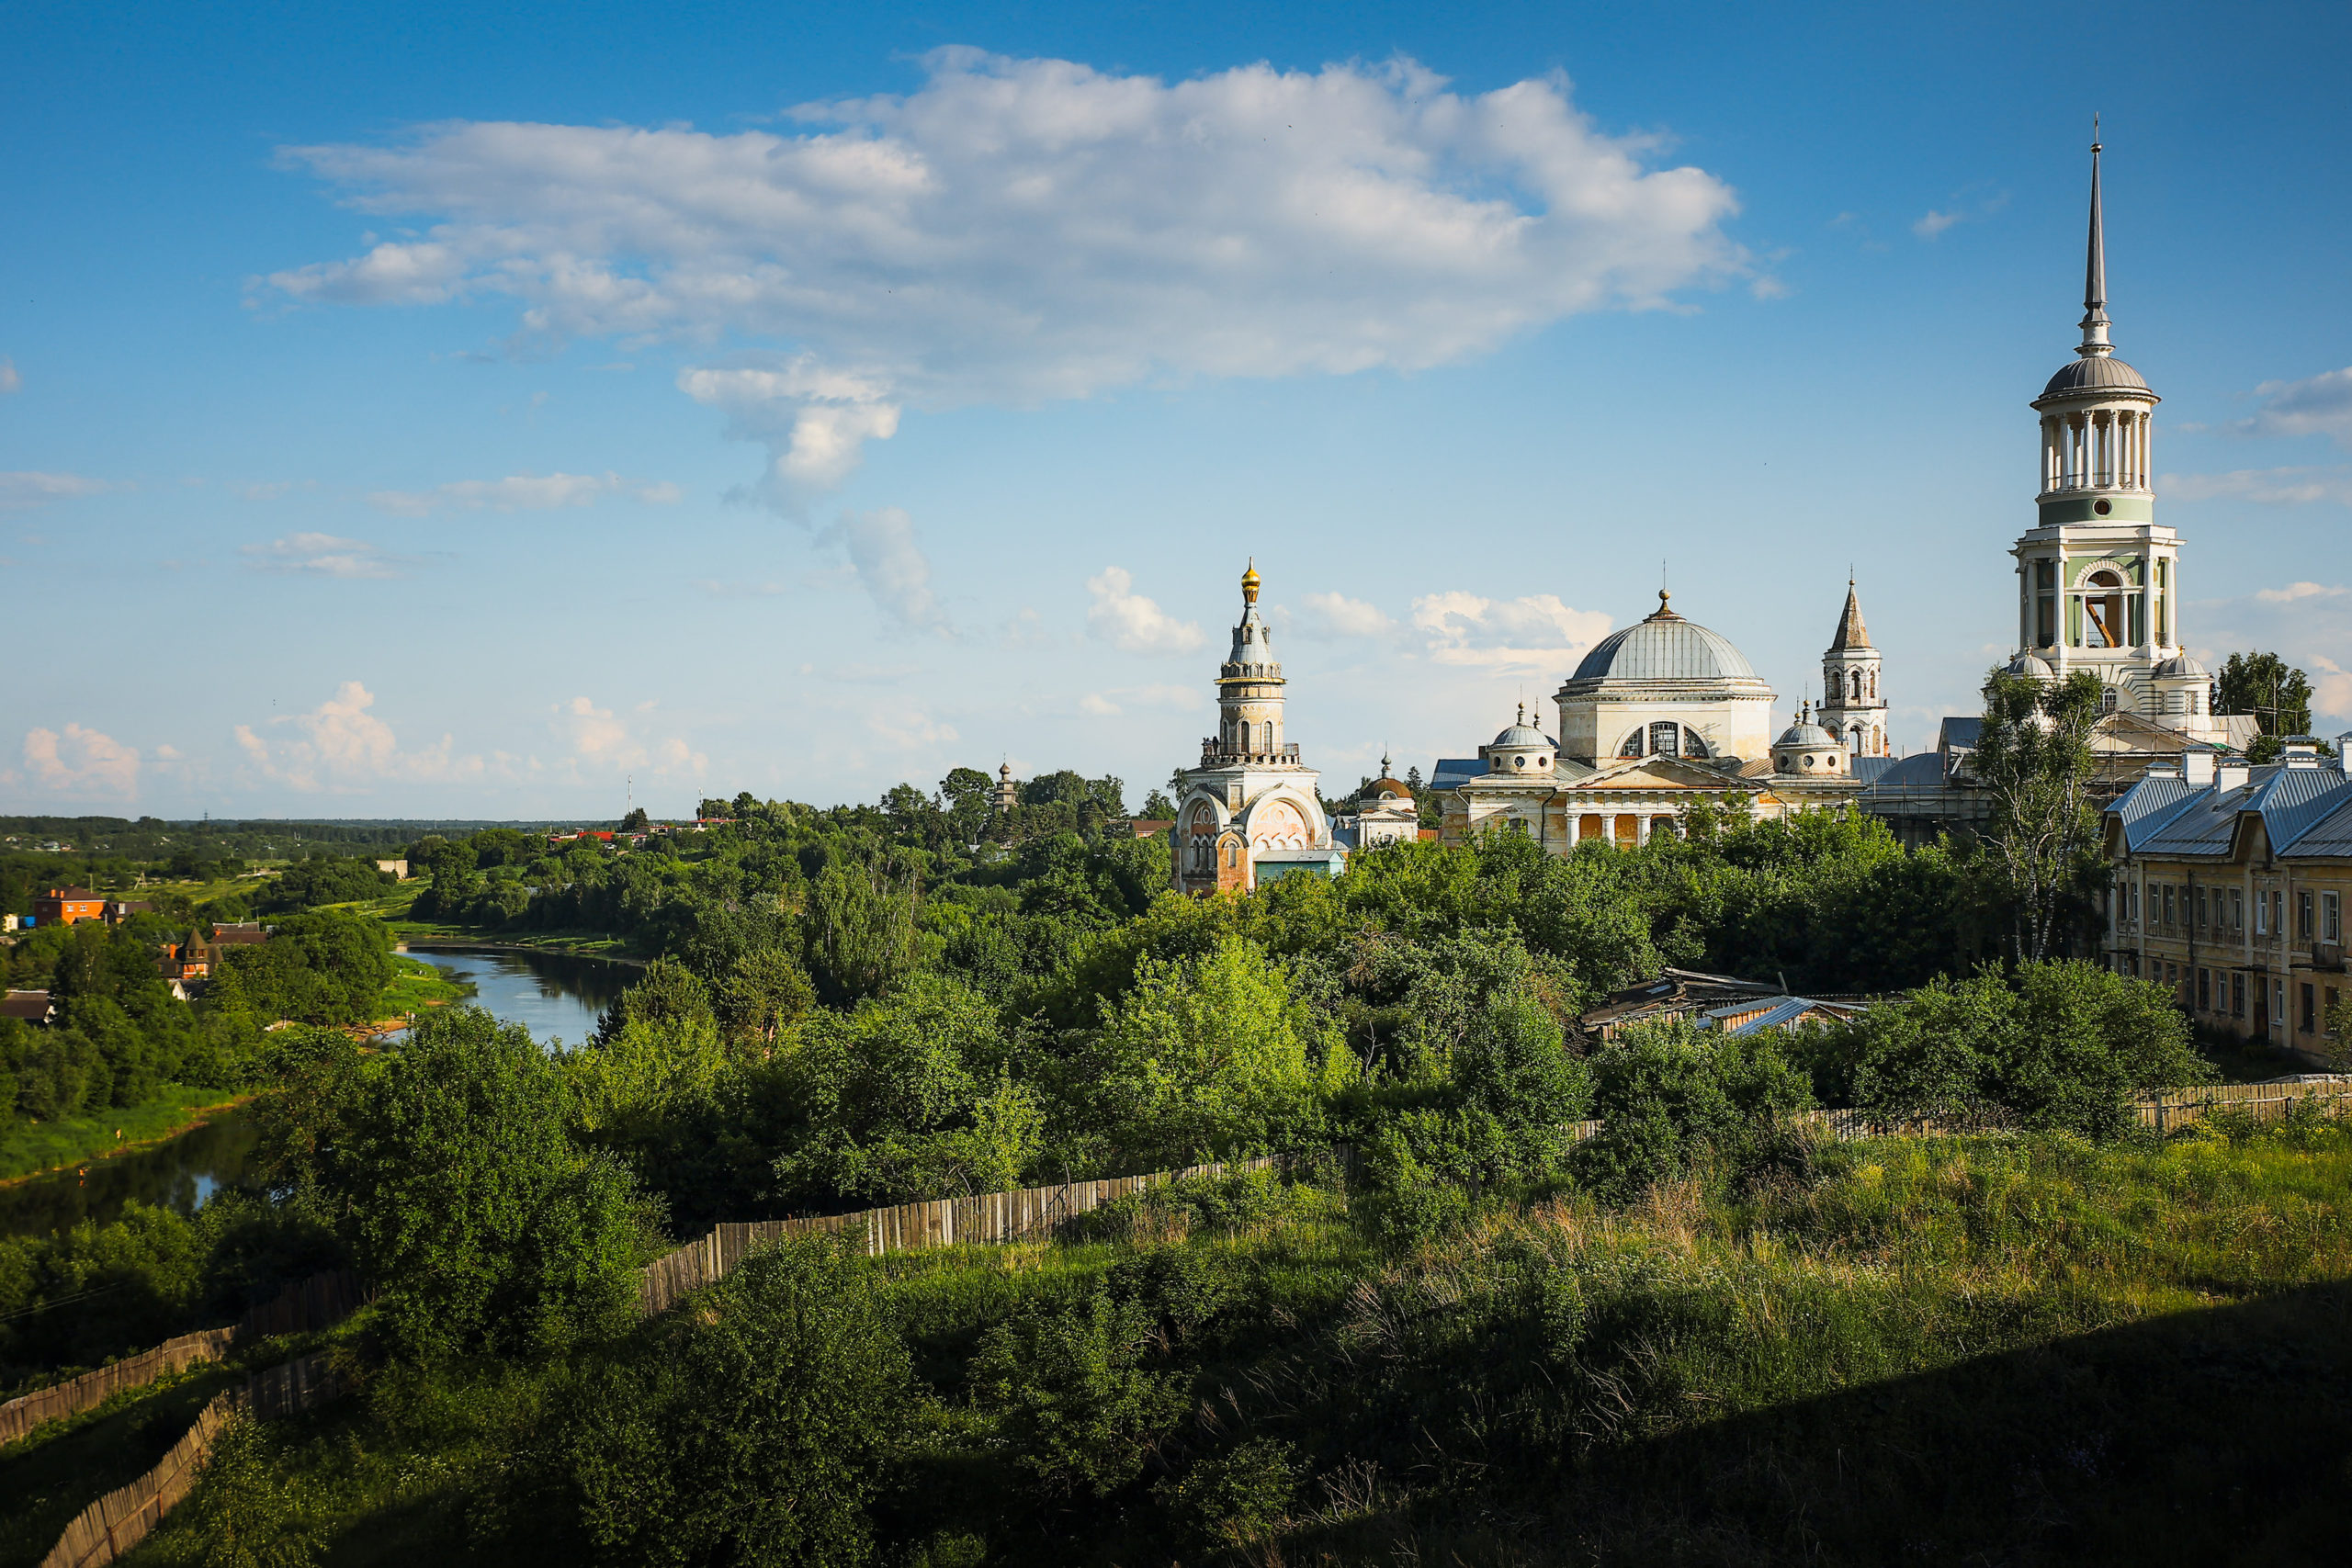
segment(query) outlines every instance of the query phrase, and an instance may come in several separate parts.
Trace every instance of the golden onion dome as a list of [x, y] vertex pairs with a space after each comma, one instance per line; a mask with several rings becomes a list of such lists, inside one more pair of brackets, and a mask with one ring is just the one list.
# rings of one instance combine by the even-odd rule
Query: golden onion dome
[[1261, 585], [1261, 578], [1254, 569], [1254, 558], [1250, 558], [1249, 566], [1241, 579], [1241, 586], [1246, 604], [1255, 604]]

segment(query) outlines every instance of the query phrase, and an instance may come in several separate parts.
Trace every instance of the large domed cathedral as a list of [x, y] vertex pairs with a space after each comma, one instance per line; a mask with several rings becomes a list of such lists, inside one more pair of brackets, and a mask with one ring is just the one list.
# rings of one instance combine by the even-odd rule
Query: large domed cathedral
[[1448, 792], [1440, 837], [1455, 844], [1483, 831], [1523, 831], [1557, 854], [1589, 838], [1632, 845], [1677, 825], [1694, 802], [1742, 796], [1764, 818], [1843, 803], [1858, 790], [1854, 758], [1885, 756], [1884, 705], [1878, 693], [1878, 657], [1865, 633], [1851, 583], [1844, 614], [1824, 660], [1825, 690], [1838, 693], [1817, 723], [1809, 709], [1776, 731], [1772, 712], [1777, 695], [1727, 637], [1675, 612], [1665, 591], [1654, 614], [1597, 643], [1556, 693], [1557, 740], [1544, 734], [1524, 711], [1473, 760], [1442, 761], [1431, 784]]

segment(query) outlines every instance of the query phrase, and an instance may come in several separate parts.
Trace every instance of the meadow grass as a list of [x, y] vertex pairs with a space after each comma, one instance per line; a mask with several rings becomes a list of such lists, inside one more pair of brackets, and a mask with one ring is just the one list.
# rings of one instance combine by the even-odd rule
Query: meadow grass
[[[914, 1562], [928, 1540], [955, 1542], [957, 1562], [1347, 1563], [2318, 1562], [2351, 1560], [2352, 1125], [2307, 1118], [2265, 1130], [2206, 1126], [2170, 1139], [2100, 1147], [2063, 1137], [1883, 1139], [1812, 1145], [1794, 1169], [1702, 1168], [1616, 1212], [1573, 1191], [1486, 1201], [1464, 1226], [1404, 1252], [1385, 1250], [1327, 1193], [1223, 1225], [1163, 1203], [1136, 1203], [1061, 1245], [955, 1248], [875, 1259], [933, 1402], [933, 1444], [887, 1506], [886, 1535]], [[492, 1528], [548, 1442], [548, 1394], [564, 1370], [485, 1365], [379, 1374], [362, 1397], [266, 1436], [290, 1529], [334, 1562], [511, 1560], [514, 1537]], [[1152, 1364], [1189, 1389], [1192, 1415], [1158, 1439], [1143, 1482], [1096, 1507], [1037, 1511], [966, 1384], [966, 1363], [988, 1327], [1023, 1311], [1080, 1301], [1101, 1288], [1137, 1297], [1160, 1315]], [[1208, 1545], [1182, 1534], [1148, 1486], [1254, 1439], [1283, 1445], [1297, 1483], [1277, 1512]], [[187, 1561], [192, 1542], [169, 1527], [139, 1561]]]

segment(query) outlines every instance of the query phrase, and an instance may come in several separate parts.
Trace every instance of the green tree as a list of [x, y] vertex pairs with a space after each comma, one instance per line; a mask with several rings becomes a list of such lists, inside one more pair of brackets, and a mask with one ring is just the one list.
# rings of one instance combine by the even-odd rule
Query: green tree
[[2211, 1074], [2191, 1045], [2188, 1024], [2163, 989], [2081, 961], [2024, 964], [2010, 976], [1988, 968], [1962, 981], [1938, 981], [1903, 1000], [1872, 1009], [1850, 1030], [1855, 1101], [1891, 1123], [1932, 1121], [1963, 1123], [1994, 1108], [2029, 1129], [2064, 1129], [2102, 1140], [2118, 1136], [2133, 1123], [2132, 1101], [2154, 1091], [2199, 1082]]
[[2098, 818], [2089, 795], [2095, 763], [2088, 740], [2101, 713], [2103, 689], [2097, 676], [2080, 670], [2062, 682], [2048, 684], [1996, 669], [1985, 680], [1983, 728], [1969, 765], [1976, 782], [1991, 796], [1996, 848], [2017, 908], [2016, 946], [2018, 957], [2031, 962], [2052, 958], [2067, 942], [2066, 917], [2100, 873], [2097, 847]]
[[2261, 733], [2247, 755], [2255, 761], [2271, 761], [2279, 753], [2281, 738], [2310, 733], [2312, 690], [2304, 671], [2289, 666], [2278, 654], [2259, 651], [2230, 654], [2218, 676], [2214, 711], [2224, 714], [2250, 714], [2256, 717]]
[[1136, 1302], [1117, 1300], [1100, 1288], [1091, 1297], [1065, 1308], [1029, 1309], [989, 1332], [971, 1359], [972, 1385], [982, 1404], [994, 1413], [1018, 1466], [1049, 1499], [1104, 1498], [1140, 1475], [1150, 1441], [1173, 1424], [1184, 1408], [1184, 1396], [1172, 1378], [1146, 1370], [1142, 1364], [1158, 1325], [1154, 1315]]
[[808, 968], [822, 999], [836, 1005], [879, 993], [898, 982], [915, 964], [915, 926], [913, 897], [892, 890], [876, 869], [834, 863], [828, 865], [811, 887], [805, 914]]
[[419, 1361], [475, 1351], [548, 1354], [620, 1321], [647, 1233], [627, 1175], [607, 1156], [582, 1149], [566, 1135], [566, 1098], [560, 1070], [520, 1026], [503, 1025], [480, 1009], [460, 1006], [420, 1017], [405, 1042], [371, 1070], [348, 1051], [312, 1037], [265, 1113], [279, 1180], [311, 1194], [351, 1247], [362, 1275], [379, 1284], [380, 1323], [396, 1349]]
[[1253, 942], [1228, 935], [1205, 954], [1167, 961], [1145, 957], [1136, 964], [1133, 987], [1108, 1010], [1078, 1088], [1093, 1103], [1093, 1128], [1108, 1139], [1122, 1163], [1134, 1168], [1258, 1149], [1311, 1132], [1321, 1099], [1352, 1081], [1355, 1062], [1331, 1031], [1292, 994], [1286, 972]]
[[761, 1251], [699, 1299], [702, 1310], [673, 1314], [638, 1357], [584, 1381], [570, 1405], [562, 1444], [581, 1524], [597, 1561], [618, 1564], [854, 1565], [875, 1560], [870, 1508], [910, 1440], [922, 1398], [875, 1275], [835, 1237], [797, 1237]]

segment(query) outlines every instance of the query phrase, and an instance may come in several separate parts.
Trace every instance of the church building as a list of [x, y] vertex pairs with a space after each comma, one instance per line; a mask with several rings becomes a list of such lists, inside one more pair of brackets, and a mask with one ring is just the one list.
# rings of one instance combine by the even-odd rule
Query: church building
[[1652, 615], [1598, 642], [1556, 693], [1557, 740], [1530, 722], [1525, 710], [1473, 760], [1441, 761], [1431, 786], [1447, 791], [1440, 838], [1456, 845], [1489, 830], [1525, 832], [1552, 852], [1565, 854], [1588, 839], [1630, 846], [1675, 830], [1691, 805], [1741, 798], [1760, 818], [1849, 801], [1859, 787], [1854, 758], [1884, 747], [1883, 704], [1878, 694], [1878, 657], [1863, 635], [1859, 604], [1850, 582], [1846, 616], [1824, 662], [1842, 682], [1838, 721], [1857, 728], [1837, 735], [1807, 711], [1776, 735], [1771, 716], [1776, 695], [1728, 638], [1672, 611], [1667, 592]]
[[1240, 581], [1244, 608], [1217, 679], [1219, 733], [1203, 739], [1199, 767], [1182, 773], [1175, 824], [1170, 830], [1173, 887], [1183, 894], [1246, 890], [1291, 873], [1336, 875], [1344, 864], [1344, 852], [1336, 846], [1318, 794], [1319, 773], [1302, 764], [1298, 746], [1285, 739], [1285, 681], [1257, 604], [1261, 582], [1252, 561]]

